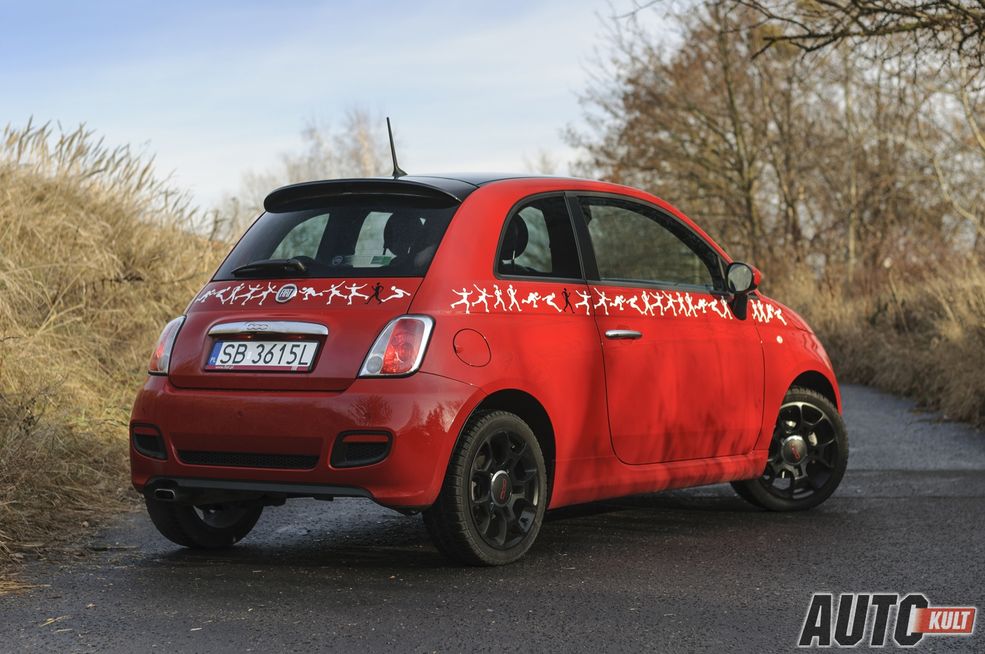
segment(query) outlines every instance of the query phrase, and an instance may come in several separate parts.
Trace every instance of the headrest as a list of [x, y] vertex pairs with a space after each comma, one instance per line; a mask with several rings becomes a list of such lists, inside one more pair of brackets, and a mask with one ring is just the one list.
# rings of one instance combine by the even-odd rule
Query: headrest
[[503, 241], [501, 256], [503, 260], [512, 260], [520, 256], [525, 250], [527, 246], [529, 237], [528, 229], [522, 217], [517, 214], [510, 222], [506, 230]]
[[413, 215], [394, 213], [388, 219], [384, 229], [384, 248], [392, 252], [397, 256], [407, 255], [417, 240], [423, 228], [419, 218]]

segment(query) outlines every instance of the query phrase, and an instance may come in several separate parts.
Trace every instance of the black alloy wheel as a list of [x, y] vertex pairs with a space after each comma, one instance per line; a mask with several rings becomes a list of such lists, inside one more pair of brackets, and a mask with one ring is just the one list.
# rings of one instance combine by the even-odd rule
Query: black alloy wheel
[[471, 565], [500, 565], [516, 561], [530, 548], [540, 528], [547, 503], [547, 481], [546, 466], [539, 442], [530, 427], [516, 415], [505, 411], [494, 411], [473, 417], [466, 426], [451, 458], [443, 487], [435, 504], [423, 513], [425, 524], [437, 548], [451, 558]]
[[847, 436], [843, 420], [829, 399], [811, 390], [794, 387], [788, 392], [780, 408], [769, 450], [767, 464], [762, 476], [757, 479], [732, 483], [739, 495], [756, 505], [772, 510], [802, 510], [816, 506], [828, 498], [838, 486], [846, 469], [848, 457]]
[[496, 549], [505, 550], [513, 547], [529, 534], [537, 513], [541, 490], [538, 483], [538, 464], [534, 456], [532, 447], [518, 434], [507, 430], [500, 430], [489, 435], [480, 445], [471, 462], [469, 497], [471, 516], [477, 530], [485, 542]]

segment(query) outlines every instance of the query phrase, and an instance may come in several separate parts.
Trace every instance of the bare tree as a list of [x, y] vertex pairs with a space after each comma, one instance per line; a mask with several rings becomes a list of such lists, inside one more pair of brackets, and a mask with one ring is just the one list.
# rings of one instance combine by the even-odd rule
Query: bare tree
[[[901, 45], [910, 53], [936, 52], [947, 57], [954, 55], [977, 67], [985, 66], [985, 3], [980, 0], [809, 0], [733, 0], [738, 4], [751, 8], [765, 20], [780, 27], [781, 31], [765, 35], [764, 49], [779, 43], [790, 43], [805, 51], [817, 51], [841, 42], [879, 39], [884, 43]], [[884, 37], [899, 36], [895, 42], [888, 42]]]
[[679, 47], [639, 27], [635, 14], [619, 19], [611, 31], [612, 54], [583, 98], [589, 129], [569, 132], [569, 141], [585, 152], [580, 171], [647, 188], [674, 202], [746, 257], [779, 276], [801, 271], [850, 284], [877, 287], [887, 275], [886, 263], [919, 269], [943, 252], [966, 252], [979, 220], [980, 184], [970, 182], [985, 169], [985, 160], [976, 159], [976, 121], [956, 130], [979, 110], [972, 93], [966, 109], [942, 76], [917, 75], [909, 61], [862, 56], [853, 48], [834, 46], [807, 58], [789, 42], [762, 49], [772, 30], [753, 9], [730, 0], [720, 0], [689, 7], [690, 12], [671, 16], [683, 32]]

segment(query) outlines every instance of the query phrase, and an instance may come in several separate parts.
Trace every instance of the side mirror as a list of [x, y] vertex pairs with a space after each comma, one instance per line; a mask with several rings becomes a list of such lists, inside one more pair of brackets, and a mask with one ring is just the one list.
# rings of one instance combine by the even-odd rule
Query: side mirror
[[728, 290], [735, 295], [744, 295], [756, 289], [760, 284], [762, 275], [757, 269], [743, 262], [734, 262], [728, 265], [726, 273], [726, 278]]

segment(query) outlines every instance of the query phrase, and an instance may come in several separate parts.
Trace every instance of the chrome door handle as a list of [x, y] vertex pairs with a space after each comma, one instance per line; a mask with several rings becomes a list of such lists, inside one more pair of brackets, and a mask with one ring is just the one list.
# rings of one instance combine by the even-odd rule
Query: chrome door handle
[[643, 334], [639, 331], [629, 330], [615, 329], [613, 330], [607, 330], [605, 333], [606, 338], [613, 339], [631, 339], [633, 340], [641, 338]]

